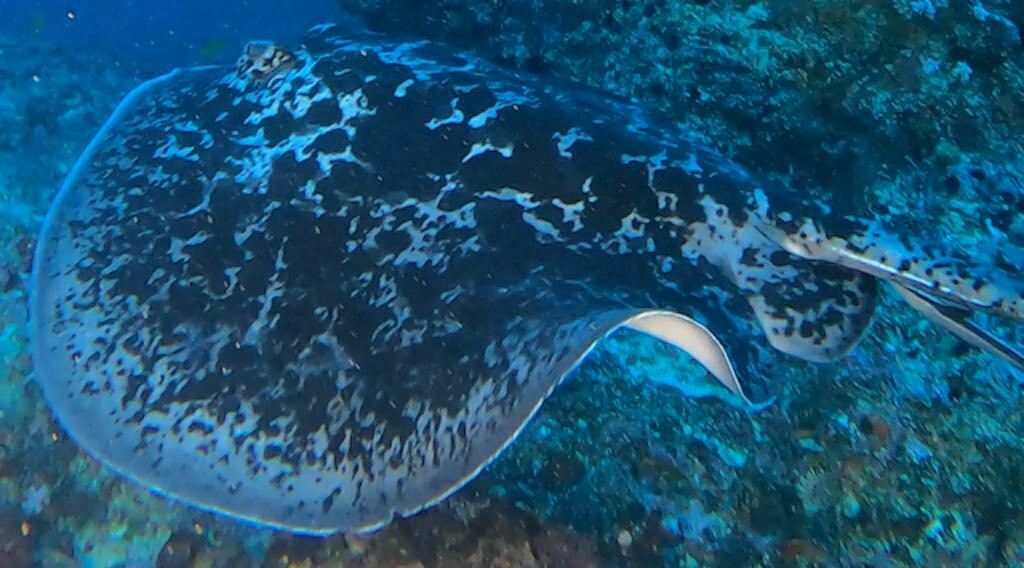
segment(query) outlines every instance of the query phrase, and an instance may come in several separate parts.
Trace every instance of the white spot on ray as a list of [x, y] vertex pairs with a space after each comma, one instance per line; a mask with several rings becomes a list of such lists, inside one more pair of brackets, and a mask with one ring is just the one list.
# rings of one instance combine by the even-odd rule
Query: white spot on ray
[[[279, 273], [275, 273], [271, 278], [270, 282], [264, 294], [259, 297], [261, 307], [258, 316], [247, 329], [244, 336], [244, 341], [248, 344], [254, 345], [259, 344], [262, 333], [265, 328], [273, 327], [273, 320], [267, 320], [275, 300], [285, 295], [284, 284], [279, 281]], [[280, 259], [282, 253], [279, 252], [278, 258]]]
[[[313, 103], [332, 98], [331, 91], [318, 82], [309, 82], [298, 89], [291, 101], [285, 101], [284, 108], [296, 119], [301, 119], [305, 117]], [[317, 92], [310, 97], [310, 92], [316, 87]]]
[[546, 220], [542, 219], [533, 213], [528, 211], [524, 211], [522, 216], [524, 221], [535, 229], [540, 234], [548, 236], [555, 240], [561, 240], [561, 235], [557, 228], [553, 224]]
[[269, 146], [268, 142], [265, 136], [264, 128], [259, 128], [255, 133], [249, 136], [237, 138], [236, 142], [241, 145], [248, 146], [255, 148], [261, 148]]
[[188, 254], [184, 252], [185, 247], [202, 243], [209, 239], [210, 235], [204, 232], [200, 232], [185, 240], [175, 237], [171, 238], [169, 254], [171, 260], [176, 263], [190, 258]]
[[575, 143], [579, 141], [593, 141], [593, 138], [579, 128], [572, 128], [566, 133], [554, 133], [553, 138], [557, 145], [559, 154], [563, 157], [569, 159], [574, 158], [570, 150]]
[[593, 180], [593, 176], [588, 176], [584, 181], [581, 188], [581, 191], [585, 197], [585, 200], [589, 203], [593, 203], [597, 201], [598, 197], [593, 194], [592, 188]]
[[179, 145], [177, 136], [171, 134], [163, 145], [154, 151], [153, 157], [158, 159], [179, 158], [195, 162], [199, 161], [199, 157], [194, 154], [195, 148], [191, 146], [183, 147]]
[[442, 118], [436, 118], [429, 121], [424, 125], [429, 129], [434, 130], [442, 126], [449, 124], [457, 124], [462, 123], [465, 119], [465, 115], [457, 106], [460, 100], [457, 96], [451, 102], [452, 113], [448, 117]]
[[407, 79], [397, 86], [393, 95], [397, 98], [403, 98], [406, 96], [408, 88], [416, 82], [412, 79]]
[[462, 160], [462, 163], [467, 163], [475, 157], [488, 152], [496, 152], [505, 158], [509, 158], [513, 155], [514, 145], [511, 143], [505, 146], [499, 147], [494, 146], [488, 142], [482, 143], [474, 143], [467, 154]]
[[461, 285], [457, 285], [453, 288], [445, 291], [440, 294], [439, 297], [444, 303], [449, 304], [459, 296], [465, 291], [464, 287]]
[[476, 115], [469, 120], [468, 124], [471, 128], [476, 129], [480, 128], [486, 125], [489, 120], [497, 117], [497, 114], [500, 109], [500, 105], [495, 105]]
[[644, 228], [651, 220], [641, 215], [634, 210], [630, 214], [623, 218], [623, 224], [614, 233], [615, 236], [622, 236], [628, 238], [634, 238], [643, 236], [644, 232]]
[[692, 176], [699, 176], [703, 171], [702, 167], [699, 165], [696, 154], [692, 153], [689, 156], [688, 161], [675, 164], [681, 167], [688, 174]]
[[503, 90], [492, 90], [497, 100], [495, 104], [470, 119], [468, 124], [471, 128], [476, 129], [483, 127], [492, 119], [497, 117], [498, 113], [505, 108], [510, 108], [517, 110], [519, 106], [530, 103], [529, 99], [519, 94]]
[[354, 119], [361, 117], [376, 115], [376, 110], [369, 108], [369, 103], [367, 98], [361, 88], [348, 94], [338, 97], [339, 109], [342, 113], [342, 119], [338, 125], [344, 129], [351, 139], [356, 137], [356, 130], [352, 123]]
[[630, 249], [628, 242], [629, 240], [644, 237], [646, 226], [651, 220], [640, 215], [634, 210], [622, 218], [620, 228], [614, 233], [609, 241], [608, 245], [617, 245], [618, 254], [626, 254]]
[[583, 226], [581, 215], [584, 209], [584, 205], [583, 200], [571, 203], [567, 203], [558, 198], [554, 198], [552, 202], [555, 206], [560, 208], [563, 212], [562, 223], [572, 223], [571, 231], [574, 232], [581, 230]]

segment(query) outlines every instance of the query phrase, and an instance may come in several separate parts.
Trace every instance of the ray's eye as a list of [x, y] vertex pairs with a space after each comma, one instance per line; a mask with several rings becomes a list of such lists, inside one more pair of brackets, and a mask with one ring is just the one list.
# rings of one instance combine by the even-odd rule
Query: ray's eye
[[238, 75], [257, 84], [264, 84], [274, 77], [285, 73], [294, 67], [296, 58], [290, 51], [268, 42], [256, 41], [247, 44], [238, 63], [237, 70]]

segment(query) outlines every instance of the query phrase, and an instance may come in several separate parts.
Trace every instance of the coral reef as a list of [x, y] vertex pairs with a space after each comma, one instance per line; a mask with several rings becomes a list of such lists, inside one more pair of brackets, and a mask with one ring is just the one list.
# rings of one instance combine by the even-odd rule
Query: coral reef
[[45, 210], [52, 195], [94, 131], [104, 119], [118, 98], [139, 81], [115, 60], [90, 53], [55, 48], [50, 45], [8, 40], [0, 36], [0, 57], [4, 62], [0, 70], [0, 168], [0, 226], [9, 224], [34, 227]]
[[271, 544], [264, 562], [266, 568], [281, 566], [308, 566], [325, 567], [356, 565], [371, 568], [397, 567], [456, 566], [470, 568], [558, 567], [563, 568], [590, 568], [598, 565], [593, 543], [565, 528], [555, 525], [543, 526], [513, 509], [488, 503], [479, 503], [474, 507], [457, 510], [445, 507], [423, 514], [404, 523], [393, 525], [370, 537], [342, 536], [324, 540], [313, 540], [294, 537], [281, 537]]
[[0, 552], [0, 566], [7, 568], [31, 568], [34, 563], [34, 556], [31, 532], [27, 525], [18, 521], [9, 514], [0, 513]]

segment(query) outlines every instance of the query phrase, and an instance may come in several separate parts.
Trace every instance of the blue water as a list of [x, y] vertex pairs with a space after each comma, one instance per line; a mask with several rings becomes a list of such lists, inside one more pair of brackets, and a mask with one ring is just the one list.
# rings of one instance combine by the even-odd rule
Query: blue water
[[266, 0], [221, 1], [215, 0], [177, 0], [169, 1], [137, 0], [85, 0], [78, 2], [43, 0], [0, 0], [0, 34], [16, 40], [42, 41], [70, 49], [79, 49], [116, 54], [131, 63], [154, 70], [201, 63], [233, 61], [243, 41], [263, 37], [281, 40], [296, 39], [312, 25], [342, 18], [341, 3], [336, 0], [312, 0], [297, 2]]

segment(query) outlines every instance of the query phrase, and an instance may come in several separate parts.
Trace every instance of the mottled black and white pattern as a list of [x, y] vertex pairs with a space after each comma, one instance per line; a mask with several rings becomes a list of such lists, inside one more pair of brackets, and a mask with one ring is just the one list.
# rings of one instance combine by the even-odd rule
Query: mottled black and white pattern
[[[728, 346], [742, 375], [753, 375], [763, 346], [751, 322], [759, 321], [772, 345], [806, 359], [824, 361], [848, 352], [866, 328], [875, 306], [875, 275], [916, 268], [880, 259], [871, 273], [835, 251], [895, 251], [867, 223], [763, 188], [739, 166], [630, 105], [569, 86], [521, 76], [425, 42], [410, 43], [320, 28], [294, 51], [260, 43], [249, 47], [237, 70], [199, 69], [176, 72], [140, 87], [126, 100], [73, 172], [51, 213], [38, 248], [33, 295], [34, 349], [40, 382], [58, 418], [83, 447], [132, 478], [197, 505], [275, 526], [311, 533], [372, 528], [436, 502], [461, 486], [511, 441], [555, 386], [599, 340], [631, 315], [654, 309], [681, 312], [703, 322]], [[960, 283], [1004, 302], [998, 309], [1019, 310], [1020, 299], [989, 285]]]

